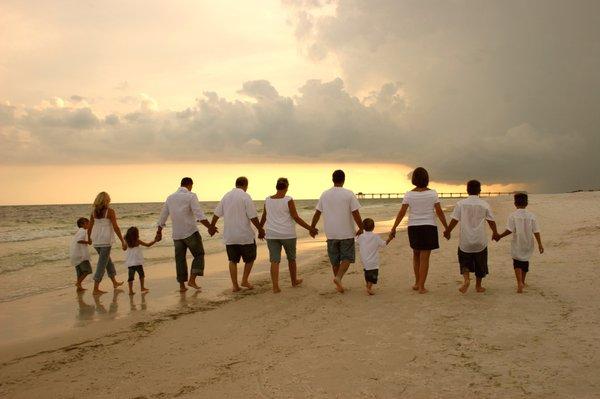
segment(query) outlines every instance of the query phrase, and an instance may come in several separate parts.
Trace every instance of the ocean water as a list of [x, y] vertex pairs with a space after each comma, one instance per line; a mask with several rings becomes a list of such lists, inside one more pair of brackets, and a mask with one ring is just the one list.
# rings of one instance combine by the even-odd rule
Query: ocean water
[[[69, 246], [73, 235], [77, 229], [76, 220], [80, 217], [90, 217], [91, 205], [47, 205], [45, 206], [0, 206], [0, 303], [28, 296], [72, 286], [75, 279], [75, 272], [69, 261]], [[162, 203], [134, 203], [130, 204], [111, 204], [117, 214], [119, 225], [124, 233], [129, 226], [138, 226], [141, 239], [150, 241], [154, 236], [156, 222], [162, 207]], [[145, 266], [173, 261], [173, 244], [170, 238], [171, 233], [168, 220], [163, 236], [163, 240], [152, 247], [144, 249]], [[361, 199], [363, 217], [374, 215], [388, 219], [393, 218], [398, 209], [401, 200], [395, 199]], [[206, 253], [216, 253], [224, 250], [220, 232], [213, 237], [208, 236], [204, 227], [200, 227]], [[301, 217], [310, 224], [317, 200], [296, 200], [297, 209]], [[126, 270], [123, 265], [124, 253], [118, 245], [113, 247], [111, 255], [119, 274]], [[201, 206], [210, 220], [217, 202], [202, 202]], [[95, 251], [90, 247], [91, 261], [94, 271], [97, 258]], [[309, 235], [303, 228], [297, 227], [298, 236], [303, 237]], [[259, 214], [263, 207], [263, 201], [255, 201]], [[222, 232], [222, 218], [217, 225]]]

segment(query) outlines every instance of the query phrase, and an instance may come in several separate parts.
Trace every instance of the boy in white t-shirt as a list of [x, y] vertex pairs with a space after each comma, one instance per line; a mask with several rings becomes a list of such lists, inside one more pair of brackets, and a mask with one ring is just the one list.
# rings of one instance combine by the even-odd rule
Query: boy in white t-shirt
[[529, 261], [534, 249], [534, 237], [537, 242], [539, 253], [542, 254], [544, 250], [541, 240], [540, 230], [535, 215], [525, 209], [528, 204], [528, 197], [526, 193], [516, 193], [514, 196], [514, 203], [517, 210], [509, 216], [506, 230], [498, 236], [498, 240], [513, 233], [513, 238], [511, 244], [511, 252], [517, 285], [517, 293], [522, 293], [525, 286], [525, 281], [526, 275], [529, 270]]
[[367, 218], [363, 220], [364, 232], [356, 238], [356, 242], [359, 246], [360, 257], [363, 264], [366, 284], [366, 290], [369, 295], [374, 295], [374, 291], [372, 289], [373, 284], [377, 284], [378, 279], [379, 261], [379, 250], [387, 245], [392, 239], [390, 236], [385, 242], [379, 235], [373, 233], [375, 224], [372, 218]]
[[70, 258], [71, 264], [75, 267], [77, 276], [76, 286], [79, 293], [85, 290], [81, 285], [86, 276], [92, 273], [88, 245], [92, 243], [88, 239], [87, 230], [89, 226], [89, 220], [83, 217], [78, 219], [76, 223], [78, 228], [72, 240], [70, 248]]

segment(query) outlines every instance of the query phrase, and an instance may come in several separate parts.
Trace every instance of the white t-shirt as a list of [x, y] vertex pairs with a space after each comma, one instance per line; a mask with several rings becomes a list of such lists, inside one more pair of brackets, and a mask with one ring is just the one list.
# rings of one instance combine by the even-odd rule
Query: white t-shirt
[[77, 266], [82, 262], [86, 260], [90, 260], [89, 250], [87, 244], [81, 244], [77, 241], [87, 241], [87, 232], [84, 228], [79, 228], [75, 234], [72, 240], [70, 248], [70, 259], [72, 266]]
[[172, 222], [172, 238], [175, 240], [185, 239], [198, 231], [197, 222], [206, 219], [195, 193], [191, 192], [185, 187], [180, 187], [177, 191], [169, 196], [166, 200], [160, 215], [157, 225], [161, 227], [165, 227], [167, 219], [170, 215]]
[[144, 259], [141, 245], [134, 247], [129, 247], [126, 249], [125, 260], [125, 264], [127, 267], [138, 266], [143, 266], [144, 263]]
[[379, 269], [379, 249], [386, 246], [386, 242], [379, 237], [379, 235], [366, 231], [355, 239], [359, 247], [360, 256], [365, 270]]
[[452, 214], [452, 218], [460, 222], [460, 234], [459, 247], [463, 252], [470, 253], [475, 253], [483, 251], [487, 246], [486, 225], [486, 221], [495, 221], [488, 203], [476, 195], [470, 195], [468, 198], [458, 201]]
[[540, 231], [535, 215], [525, 209], [518, 209], [508, 216], [507, 229], [512, 232], [511, 254], [514, 260], [528, 261], [533, 253], [534, 247], [534, 233], [539, 233]]
[[224, 223], [223, 240], [226, 245], [242, 245], [255, 243], [255, 233], [251, 226], [250, 219], [257, 217], [257, 212], [254, 204], [249, 194], [239, 188], [234, 188], [224, 196], [213, 212], [215, 216], [224, 217]]
[[428, 190], [424, 191], [410, 191], [406, 192], [403, 198], [402, 204], [409, 204], [408, 221], [408, 226], [431, 225], [436, 226], [434, 206], [435, 204], [440, 202], [437, 192], [434, 190]]
[[295, 221], [293, 220], [289, 210], [289, 201], [293, 199], [289, 195], [282, 198], [274, 198], [268, 197], [265, 199], [266, 219], [265, 230], [267, 239], [291, 239], [296, 237]]
[[323, 192], [317, 204], [316, 209], [324, 214], [324, 229], [327, 239], [345, 239], [354, 238], [355, 234], [354, 224], [354, 220], [352, 216], [352, 212], [359, 209], [360, 205], [353, 192], [342, 187], [335, 187], [335, 186]]

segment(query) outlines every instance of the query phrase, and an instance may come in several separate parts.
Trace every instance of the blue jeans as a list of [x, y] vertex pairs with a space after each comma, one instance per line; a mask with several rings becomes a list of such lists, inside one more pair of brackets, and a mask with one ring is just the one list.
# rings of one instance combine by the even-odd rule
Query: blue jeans
[[109, 277], [112, 278], [116, 275], [116, 270], [114, 265], [110, 257], [111, 246], [105, 247], [94, 247], [99, 255], [96, 271], [94, 275], [94, 281], [99, 282], [101, 281], [106, 270]]

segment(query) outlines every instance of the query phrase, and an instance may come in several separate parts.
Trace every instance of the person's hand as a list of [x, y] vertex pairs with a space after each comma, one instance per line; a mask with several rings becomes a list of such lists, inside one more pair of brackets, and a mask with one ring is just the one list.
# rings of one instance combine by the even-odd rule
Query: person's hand
[[319, 231], [318, 229], [313, 227], [313, 228], [310, 229], [309, 232], [310, 235], [313, 239], [318, 235]]
[[156, 233], [154, 240], [156, 242], [158, 242], [162, 240], [162, 234], [158, 233]]
[[127, 248], [127, 244], [124, 242], [122, 242], [122, 250], [124, 250], [124, 252]]
[[87, 241], [88, 246], [89, 245], [92, 245], [92, 240], [91, 239]]
[[389, 236], [391, 239], [395, 238], [396, 234], [396, 229], [392, 229], [389, 234]]
[[452, 239], [451, 238], [451, 232], [446, 229], [443, 233], [443, 236], [448, 240]]
[[208, 232], [211, 237], [215, 235], [218, 231], [218, 229], [213, 225], [212, 225], [208, 227]]
[[542, 254], [544, 253], [544, 249], [543, 245], [539, 245], [539, 253]]
[[362, 228], [359, 228], [356, 233], [356, 236], [358, 236], [362, 234], [364, 233], [362, 232], [364, 232]]
[[260, 228], [258, 234], [258, 238], [262, 240], [265, 238], [265, 230], [262, 228]]
[[501, 238], [501, 237], [498, 233], [494, 233], [492, 236], [492, 240], [497, 241], [495, 242], [499, 242]]

